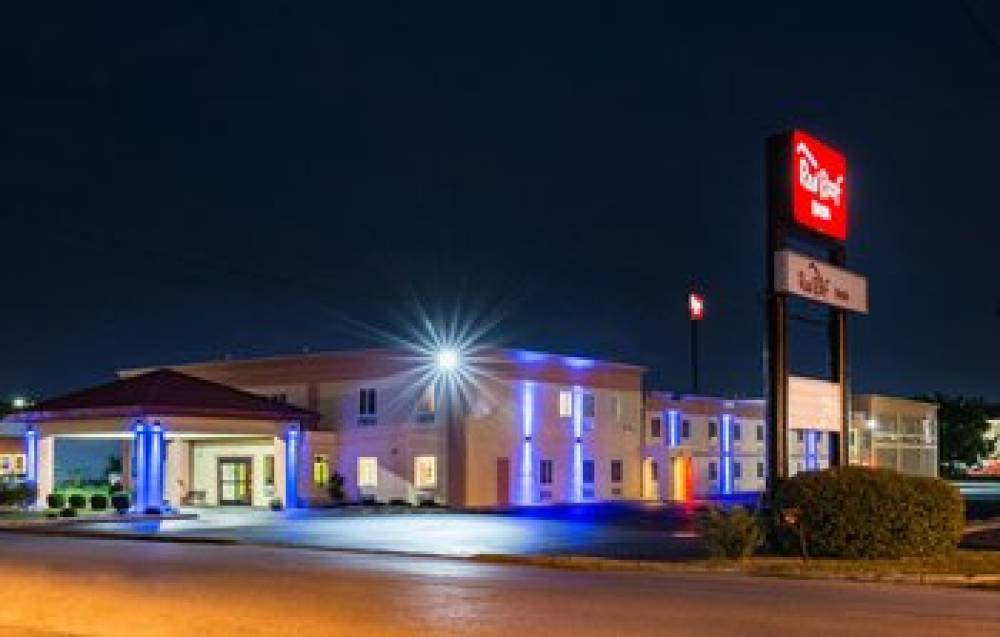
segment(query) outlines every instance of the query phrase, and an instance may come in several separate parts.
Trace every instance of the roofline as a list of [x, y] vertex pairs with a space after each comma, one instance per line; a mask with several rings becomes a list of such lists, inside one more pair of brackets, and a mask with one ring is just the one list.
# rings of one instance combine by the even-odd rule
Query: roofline
[[12, 413], [3, 418], [0, 422], [25, 424], [66, 420], [79, 420], [101, 418], [193, 417], [224, 418], [228, 419], [285, 422], [294, 421], [312, 426], [319, 420], [319, 415], [306, 410], [296, 414], [278, 411], [265, 411], [253, 412], [245, 410], [231, 409], [161, 406], [147, 405], [124, 405], [104, 407], [67, 409], [63, 410], [26, 411]]

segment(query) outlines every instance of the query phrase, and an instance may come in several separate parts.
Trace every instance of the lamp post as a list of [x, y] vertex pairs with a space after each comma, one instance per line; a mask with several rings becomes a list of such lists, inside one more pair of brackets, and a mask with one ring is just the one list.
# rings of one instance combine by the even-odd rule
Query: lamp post
[[704, 315], [705, 304], [703, 296], [697, 292], [691, 291], [688, 298], [688, 305], [691, 330], [691, 342], [690, 346], [691, 360], [692, 394], [697, 395], [699, 391], [698, 368], [698, 336], [697, 327], [699, 322], [703, 319]]
[[461, 433], [455, 421], [455, 406], [451, 403], [458, 398], [455, 394], [456, 376], [462, 363], [460, 352], [455, 347], [445, 346], [434, 352], [435, 382], [439, 384], [439, 396], [443, 411], [444, 430], [442, 438], [442, 457], [443, 479], [439, 483], [444, 485], [448, 506], [461, 506], [464, 502], [462, 480], [459, 465], [465, 461], [462, 446]]

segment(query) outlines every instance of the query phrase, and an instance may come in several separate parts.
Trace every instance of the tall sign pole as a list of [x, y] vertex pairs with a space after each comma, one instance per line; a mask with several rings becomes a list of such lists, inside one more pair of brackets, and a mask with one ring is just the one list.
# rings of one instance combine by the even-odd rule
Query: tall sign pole
[[[768, 137], [766, 144], [767, 184], [766, 287], [767, 291], [766, 380], [767, 405], [768, 491], [789, 474], [788, 437], [789, 428], [833, 433], [829, 456], [831, 466], [847, 464], [850, 415], [850, 391], [847, 361], [847, 311], [867, 312], [867, 280], [846, 270], [847, 204], [846, 161], [841, 153], [801, 131], [795, 130]], [[789, 320], [788, 296], [795, 296], [829, 306], [827, 340], [832, 364], [828, 379], [808, 379], [790, 375], [787, 332]], [[813, 256], [792, 251], [800, 246], [808, 246]]]
[[704, 299], [702, 295], [692, 290], [689, 294], [688, 300], [688, 304], [691, 332], [690, 348], [691, 358], [691, 363], [692, 395], [699, 395], [698, 354], [698, 324], [703, 319], [705, 306]]

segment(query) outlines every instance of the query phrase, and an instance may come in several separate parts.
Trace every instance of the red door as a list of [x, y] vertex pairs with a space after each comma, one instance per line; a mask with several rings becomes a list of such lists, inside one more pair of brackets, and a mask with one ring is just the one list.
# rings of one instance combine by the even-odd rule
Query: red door
[[505, 506], [510, 504], [510, 459], [506, 457], [497, 459], [497, 504], [500, 506]]

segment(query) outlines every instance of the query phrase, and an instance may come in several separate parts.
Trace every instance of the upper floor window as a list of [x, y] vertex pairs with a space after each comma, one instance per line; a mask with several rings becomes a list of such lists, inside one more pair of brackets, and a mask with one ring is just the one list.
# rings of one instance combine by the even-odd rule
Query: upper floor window
[[758, 424], [756, 427], [756, 439], [759, 443], [764, 441], [764, 425]]
[[430, 383], [422, 392], [417, 403], [417, 412], [420, 414], [433, 414], [436, 410], [436, 387], [434, 383]]
[[708, 435], [710, 439], [714, 439], [718, 437], [718, 427], [716, 421], [709, 421], [708, 426]]
[[620, 394], [615, 393], [610, 396], [609, 405], [609, 414], [612, 419], [616, 421], [620, 421], [622, 414], [622, 399]]
[[741, 432], [742, 428], [740, 423], [732, 423], [732, 439], [735, 441], [741, 441]]
[[270, 399], [274, 402], [280, 403], [284, 404], [288, 402], [288, 398], [286, 393], [276, 393], [270, 395]]
[[718, 480], [718, 467], [716, 462], [713, 461], [708, 463], [708, 474], [709, 480]]
[[362, 417], [358, 420], [363, 424], [373, 424], [377, 411], [377, 393], [375, 388], [361, 388], [359, 394], [359, 416]]
[[653, 438], [657, 438], [661, 437], [661, 432], [662, 422], [661, 418], [655, 417], [650, 420], [650, 436]]
[[593, 418], [595, 415], [595, 396], [591, 393], [583, 393], [581, 396], [581, 410], [583, 418]]
[[683, 420], [681, 424], [681, 438], [686, 439], [690, 438], [690, 420]]
[[804, 440], [804, 431], [800, 429], [801, 430], [796, 430], [796, 441], [801, 444]]
[[742, 478], [742, 465], [740, 461], [735, 461], [733, 464], [733, 478], [738, 479]]
[[764, 474], [765, 470], [763, 462], [757, 462], [756, 466], [757, 470], [757, 478], [764, 478]]
[[623, 471], [623, 467], [622, 460], [611, 460], [611, 482], [616, 483], [622, 482]]
[[553, 461], [544, 459], [540, 461], [540, 467], [539, 483], [542, 485], [551, 485], [553, 480]]
[[573, 392], [569, 390], [561, 390], [559, 393], [559, 417], [571, 417], [573, 414]]

